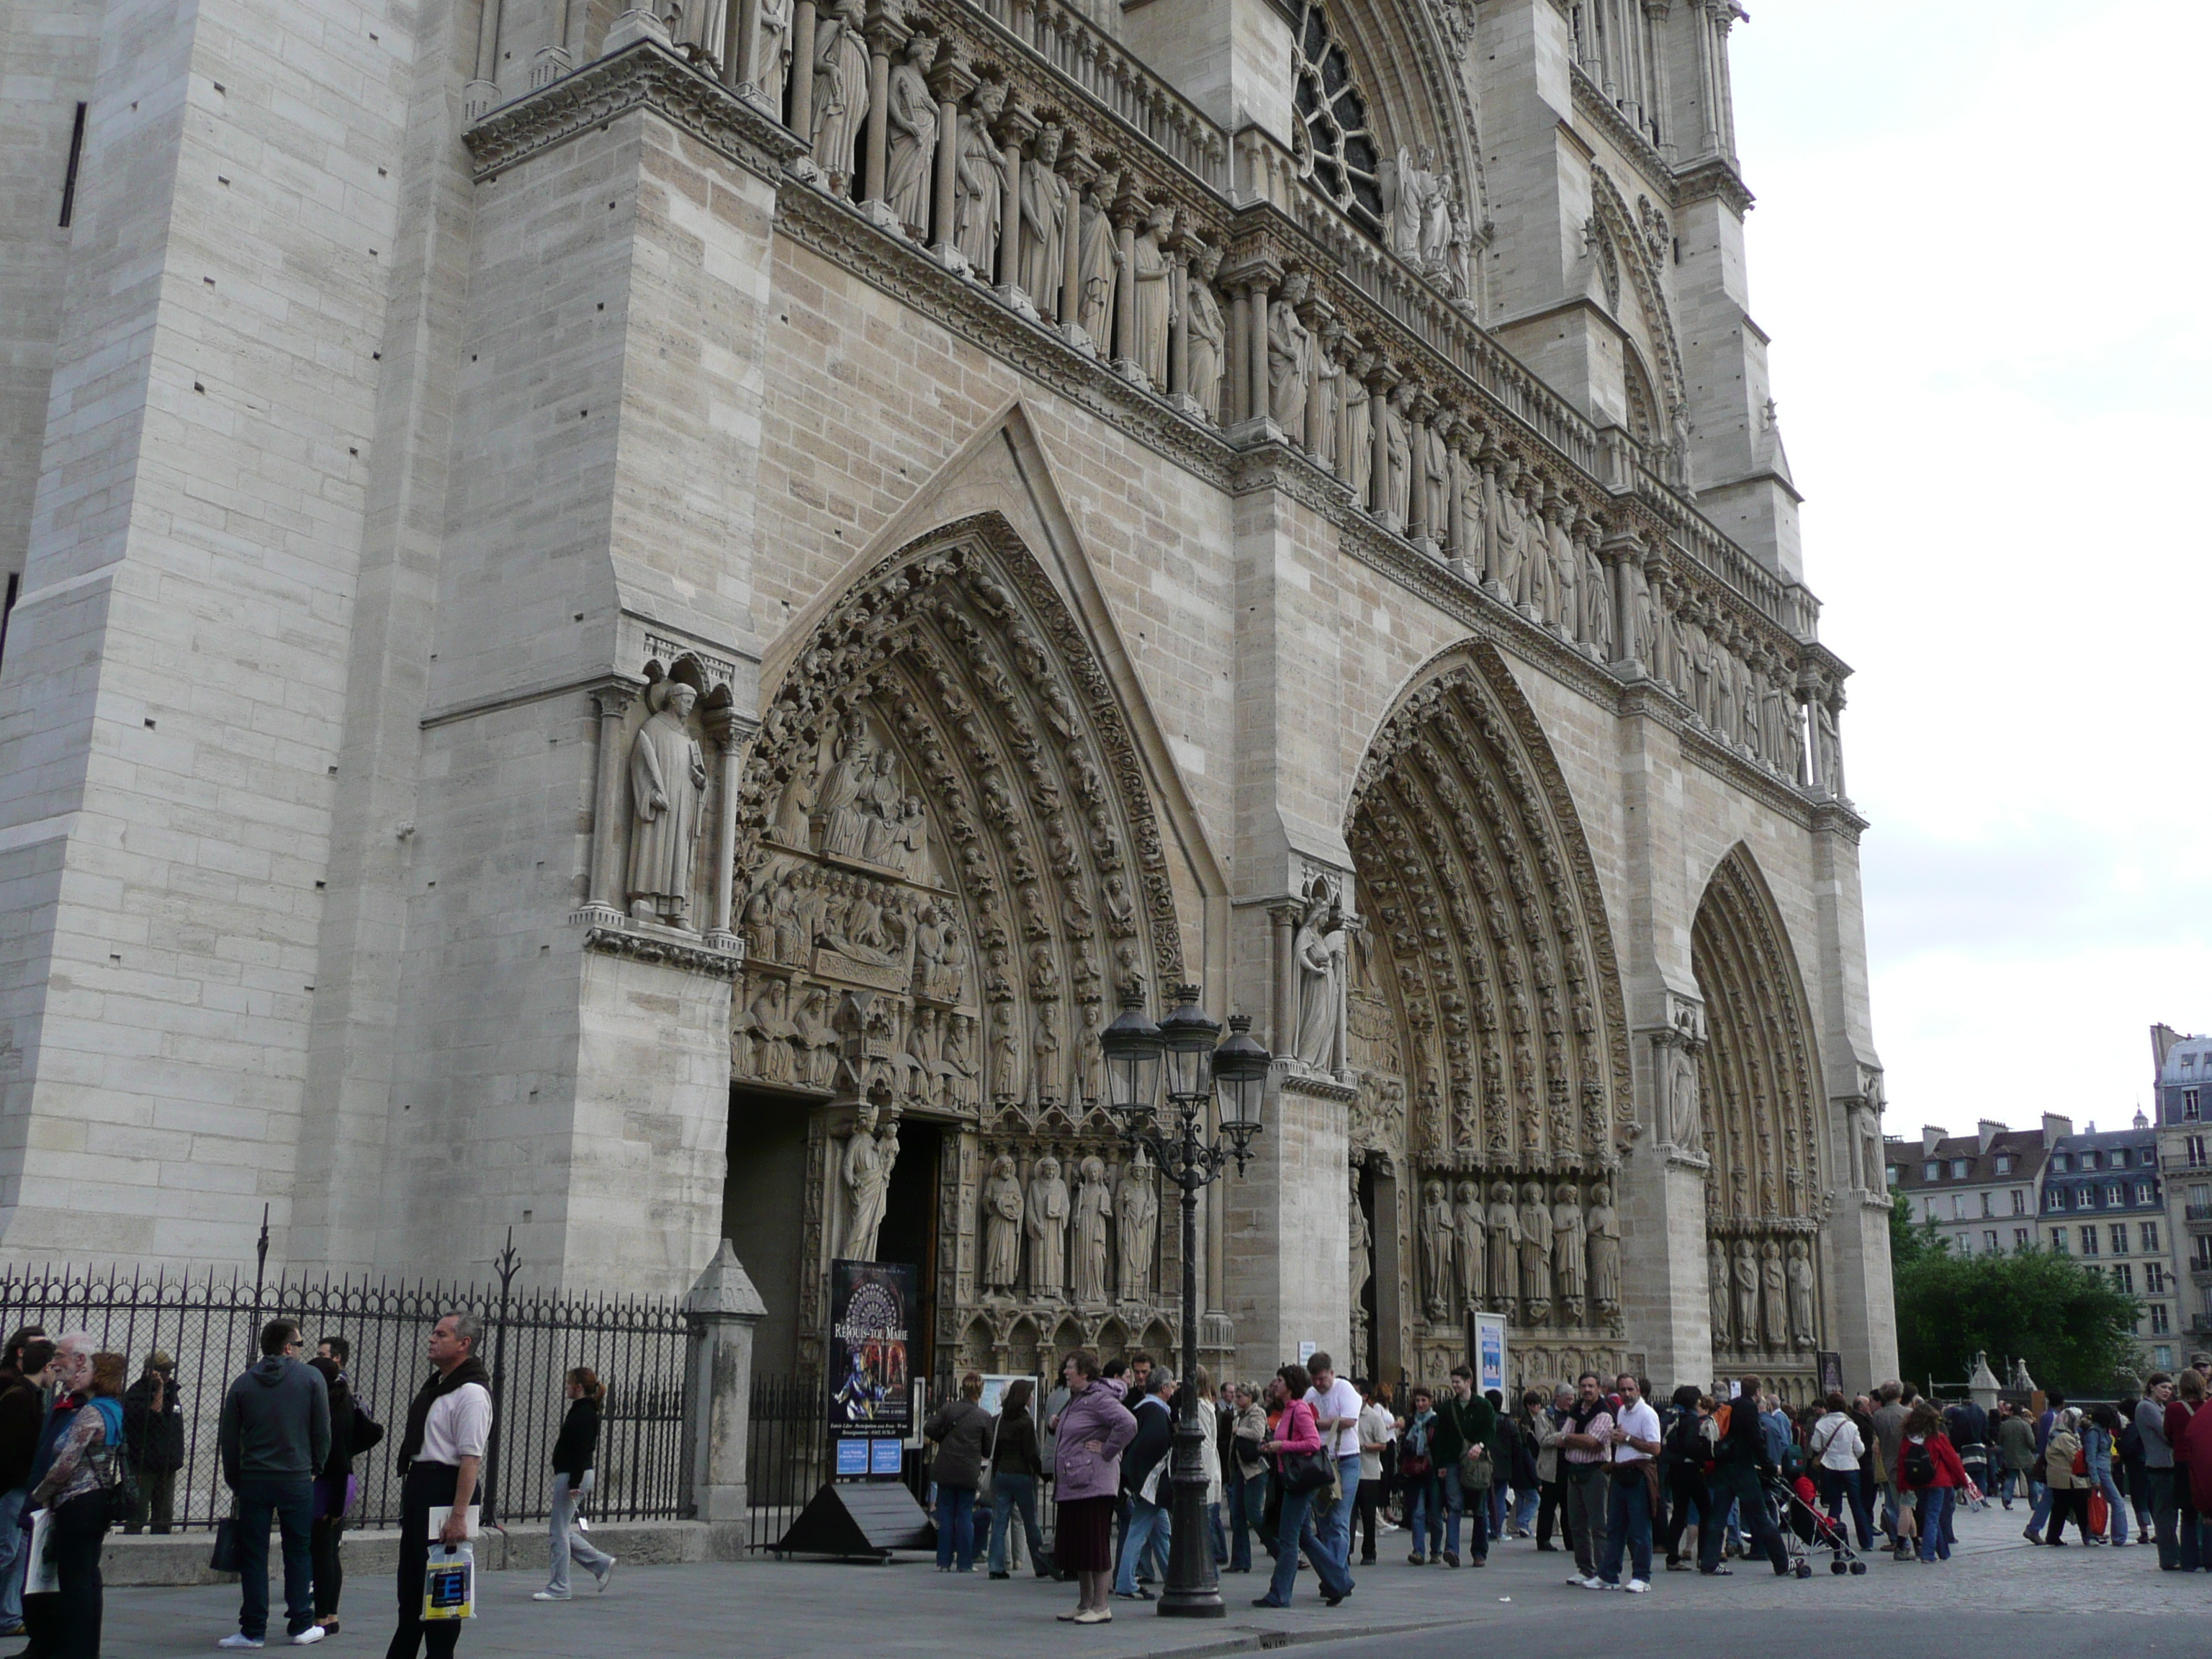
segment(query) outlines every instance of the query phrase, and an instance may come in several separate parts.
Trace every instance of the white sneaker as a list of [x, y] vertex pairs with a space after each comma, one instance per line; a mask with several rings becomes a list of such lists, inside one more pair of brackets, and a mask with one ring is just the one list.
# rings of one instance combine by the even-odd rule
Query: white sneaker
[[292, 1645], [310, 1645], [323, 1640], [327, 1632], [324, 1627], [319, 1625], [312, 1625], [304, 1630], [290, 1637], [289, 1641]]
[[1638, 1594], [1647, 1593], [1650, 1588], [1648, 1581], [1632, 1578], [1622, 1587], [1626, 1593]]
[[532, 1593], [532, 1601], [553, 1602], [566, 1601], [572, 1599], [570, 1593], [552, 1590], [549, 1589]]
[[1588, 1590], [1603, 1590], [1608, 1587], [1604, 1581], [1594, 1575], [1570, 1581]]
[[618, 1563], [617, 1559], [610, 1557], [605, 1567], [594, 1574], [599, 1591], [604, 1593], [614, 1569]]
[[261, 1649], [264, 1646], [264, 1639], [247, 1637], [243, 1632], [234, 1632], [219, 1640], [216, 1644], [220, 1649], [233, 1650]]

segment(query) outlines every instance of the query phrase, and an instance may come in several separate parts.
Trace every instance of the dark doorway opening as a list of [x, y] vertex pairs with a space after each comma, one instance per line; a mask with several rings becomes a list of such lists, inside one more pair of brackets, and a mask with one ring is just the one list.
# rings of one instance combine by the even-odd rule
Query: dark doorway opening
[[886, 1190], [884, 1219], [878, 1234], [876, 1261], [913, 1263], [918, 1269], [921, 1298], [909, 1330], [909, 1375], [937, 1380], [936, 1332], [939, 1178], [944, 1136], [938, 1126], [906, 1118], [898, 1126], [899, 1152]]
[[805, 1235], [804, 1196], [808, 1179], [806, 1135], [808, 1108], [786, 1096], [733, 1087], [729, 1111], [722, 1229], [768, 1308], [756, 1331], [753, 1364], [756, 1374], [792, 1372], [798, 1364], [798, 1322]]

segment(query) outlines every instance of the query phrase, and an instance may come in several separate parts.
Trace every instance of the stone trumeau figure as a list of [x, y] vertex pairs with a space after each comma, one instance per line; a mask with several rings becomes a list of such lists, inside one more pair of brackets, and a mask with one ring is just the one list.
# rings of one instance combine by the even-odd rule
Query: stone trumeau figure
[[1057, 1158], [1048, 1155], [1036, 1162], [1030, 1185], [1026, 1224], [1030, 1242], [1030, 1291], [1039, 1297], [1057, 1297], [1066, 1293], [1065, 1256], [1071, 1197]]
[[696, 856], [708, 778], [702, 752], [687, 722], [697, 695], [693, 687], [679, 681], [660, 680], [647, 690], [647, 703], [653, 713], [638, 732], [631, 750], [630, 780], [633, 819], [628, 884], [630, 914], [636, 919], [689, 929]]
[[842, 1255], [846, 1260], [871, 1261], [875, 1257], [878, 1234], [884, 1218], [889, 1180], [899, 1151], [895, 1123], [886, 1126], [879, 1135], [875, 1132], [879, 1115], [874, 1105], [862, 1105], [858, 1123], [848, 1142], [843, 1172], [848, 1203], [847, 1228]]
[[994, 1160], [985, 1193], [986, 1223], [983, 1279], [987, 1287], [995, 1291], [1012, 1291], [1018, 1283], [1022, 1227], [1025, 1201], [1012, 1158], [1002, 1153]]
[[1139, 1299], [1149, 1294], [1152, 1286], [1158, 1203], [1152, 1161], [1140, 1146], [1123, 1168], [1117, 1191], [1115, 1213], [1119, 1260], [1119, 1290], [1123, 1299]]

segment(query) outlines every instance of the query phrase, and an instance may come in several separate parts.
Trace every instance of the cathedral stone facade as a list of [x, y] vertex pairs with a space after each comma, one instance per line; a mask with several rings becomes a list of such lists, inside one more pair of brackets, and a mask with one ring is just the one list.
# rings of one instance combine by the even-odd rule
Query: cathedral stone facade
[[1275, 1058], [1253, 1164], [1207, 1192], [1199, 1239], [1203, 1349], [1245, 1375], [1314, 1342], [1382, 1375], [1436, 1375], [1466, 1352], [1471, 1310], [1503, 1313], [1520, 1376], [1636, 1362], [1662, 1385], [1758, 1370], [1807, 1389], [1826, 1349], [1861, 1383], [1893, 1366], [1879, 1069], [1869, 1033], [1854, 814], [1838, 738], [1847, 667], [1820, 641], [1759, 328], [1748, 314], [1727, 57], [1733, 0], [435, 0], [414, 7], [211, 0], [175, 14], [58, 0], [5, 33], [0, 556], [12, 602], [0, 665], [0, 1245], [9, 1255], [250, 1262], [265, 1204], [278, 1265], [477, 1274], [511, 1226], [528, 1275], [568, 1285], [684, 1290], [728, 1237], [763, 1295], [763, 1367], [820, 1364], [830, 1261], [869, 1255], [921, 1269], [924, 1367], [1030, 1371], [1074, 1345], [1163, 1347], [1180, 1336], [1177, 1200], [1103, 1112], [1097, 1038], [1125, 994], [1244, 1013]]

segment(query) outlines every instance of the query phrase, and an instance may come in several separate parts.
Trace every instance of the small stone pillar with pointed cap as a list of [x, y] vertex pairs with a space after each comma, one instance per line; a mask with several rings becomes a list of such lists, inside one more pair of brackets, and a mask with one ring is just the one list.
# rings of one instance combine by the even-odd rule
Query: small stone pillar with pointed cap
[[695, 1336], [688, 1392], [695, 1426], [693, 1480], [696, 1516], [702, 1522], [743, 1527], [748, 1519], [747, 1444], [754, 1328], [767, 1311], [762, 1298], [726, 1237], [686, 1297], [685, 1310]]

